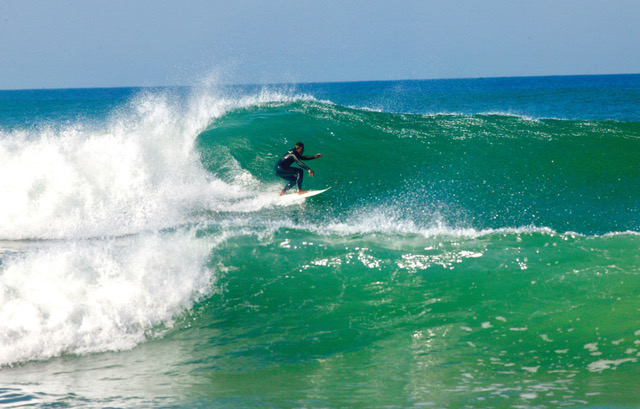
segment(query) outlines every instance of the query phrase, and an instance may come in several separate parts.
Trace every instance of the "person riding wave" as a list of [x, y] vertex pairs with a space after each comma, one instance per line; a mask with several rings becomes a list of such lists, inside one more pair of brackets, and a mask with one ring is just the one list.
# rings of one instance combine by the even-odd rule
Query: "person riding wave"
[[294, 162], [303, 168], [307, 170], [310, 176], [314, 177], [314, 172], [306, 165], [302, 161], [310, 160], [322, 157], [323, 156], [319, 153], [314, 156], [302, 156], [304, 149], [304, 144], [301, 142], [297, 142], [295, 146], [280, 158], [276, 164], [275, 169], [275, 174], [279, 177], [288, 181], [289, 182], [280, 193], [281, 197], [288, 190], [297, 184], [298, 194], [303, 194], [309, 192], [301, 189], [303, 178], [303, 169], [291, 166]]

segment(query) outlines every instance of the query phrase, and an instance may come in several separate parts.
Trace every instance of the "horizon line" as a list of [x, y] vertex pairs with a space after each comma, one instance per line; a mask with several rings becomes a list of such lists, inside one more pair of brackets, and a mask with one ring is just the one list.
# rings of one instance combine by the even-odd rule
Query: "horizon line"
[[[344, 83], [371, 83], [394, 82], [425, 81], [449, 81], [462, 80], [505, 79], [542, 78], [583, 77], [592, 77], [631, 76], [640, 75], [640, 73], [587, 74], [559, 74], [537, 75], [490, 76], [466, 77], [436, 78], [413, 78], [382, 80], [357, 80], [335, 81], [318, 81], [255, 83], [240, 83], [221, 84], [218, 86], [225, 87], [277, 86], [306, 85], [337, 84]], [[143, 89], [166, 88], [190, 88], [197, 87], [197, 85], [176, 84], [174, 85], [122, 85], [116, 86], [74, 87], [28, 88], [0, 89], [0, 92], [31, 91], [53, 91], [76, 90], [85, 90], [100, 89], [104, 90], [113, 89]]]

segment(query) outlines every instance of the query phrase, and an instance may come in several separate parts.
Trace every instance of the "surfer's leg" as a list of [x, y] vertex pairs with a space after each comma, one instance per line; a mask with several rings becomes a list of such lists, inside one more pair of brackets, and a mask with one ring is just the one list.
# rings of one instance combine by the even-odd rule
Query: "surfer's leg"
[[303, 169], [297, 168], [298, 173], [297, 180], [297, 184], [298, 192], [296, 193], [301, 194], [308, 193], [308, 191], [304, 190], [301, 189], [304, 173]]
[[297, 178], [296, 180], [297, 184], [297, 188], [299, 192], [303, 189], [301, 189], [304, 173], [304, 171], [303, 170], [299, 168], [295, 168], [297, 172]]
[[289, 182], [284, 188], [280, 194], [284, 194], [288, 190], [292, 188], [297, 183], [298, 177], [297, 173], [294, 168], [290, 168], [286, 170], [282, 169], [276, 169], [276, 175], [281, 178], [286, 180]]
[[284, 187], [283, 192], [285, 192], [293, 187], [296, 183], [297, 177], [294, 175], [288, 175], [282, 178], [289, 181], [289, 183]]

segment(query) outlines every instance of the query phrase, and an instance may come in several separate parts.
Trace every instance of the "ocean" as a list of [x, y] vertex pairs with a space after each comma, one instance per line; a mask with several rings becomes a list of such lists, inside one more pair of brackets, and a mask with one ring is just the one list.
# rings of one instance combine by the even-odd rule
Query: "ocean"
[[[0, 91], [0, 407], [239, 408], [639, 408], [640, 400], [640, 75], [584, 76], [229, 86], [212, 83], [181, 87]], [[323, 154], [309, 163], [316, 176], [305, 175], [303, 189], [332, 189], [308, 200], [285, 204], [277, 197], [285, 182], [273, 175], [274, 162], [298, 141], [304, 142], [307, 155]]]

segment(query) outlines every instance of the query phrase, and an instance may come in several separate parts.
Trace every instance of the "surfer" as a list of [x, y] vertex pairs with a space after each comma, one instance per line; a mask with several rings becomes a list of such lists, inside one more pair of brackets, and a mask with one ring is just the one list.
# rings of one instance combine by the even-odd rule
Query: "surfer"
[[323, 156], [319, 153], [314, 156], [302, 156], [304, 149], [304, 144], [301, 142], [297, 142], [295, 146], [279, 159], [275, 167], [275, 172], [277, 176], [286, 180], [289, 182], [280, 193], [281, 197], [288, 190], [297, 184], [298, 194], [303, 194], [309, 192], [301, 189], [303, 177], [303, 170], [299, 168], [290, 166], [295, 162], [300, 166], [308, 171], [309, 175], [313, 178], [314, 172], [301, 161], [306, 160], [311, 160]]

